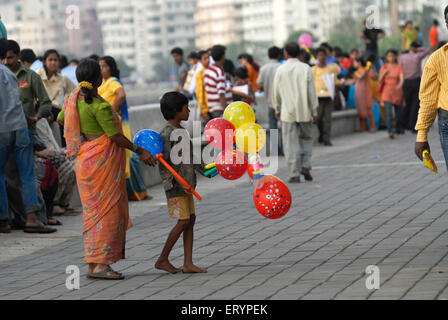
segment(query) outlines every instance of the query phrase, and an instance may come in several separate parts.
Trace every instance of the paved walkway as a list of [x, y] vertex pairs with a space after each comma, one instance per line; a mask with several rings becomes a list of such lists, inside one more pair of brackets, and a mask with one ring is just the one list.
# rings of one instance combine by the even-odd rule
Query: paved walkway
[[[81, 217], [67, 217], [58, 235], [64, 237], [66, 225], [71, 226], [69, 239], [53, 239], [43, 248], [37, 251], [29, 248], [30, 242], [39, 243], [40, 237], [26, 239], [27, 253], [3, 258], [0, 267], [0, 299], [7, 299], [448, 299], [448, 228], [446, 174], [444, 163], [439, 164], [439, 175], [432, 174], [418, 162], [413, 154], [413, 143], [415, 136], [408, 134], [395, 141], [389, 140], [384, 132], [375, 134], [356, 134], [337, 139], [333, 148], [316, 147], [313, 162], [314, 182], [289, 186], [293, 195], [293, 208], [284, 218], [277, 221], [267, 220], [257, 213], [252, 202], [252, 189], [246, 178], [236, 182], [201, 180], [198, 191], [204, 195], [204, 200], [196, 205], [198, 218], [195, 233], [194, 259], [198, 266], [208, 268], [208, 273], [199, 275], [167, 274], [155, 269], [154, 263], [173, 224], [162, 204], [162, 193], [158, 191], [156, 199], [145, 203], [132, 204], [133, 228], [128, 231], [127, 259], [116, 263], [113, 267], [127, 276], [125, 281], [92, 281], [85, 278], [86, 267], [83, 263], [82, 239], [79, 235]], [[65, 270], [68, 265], [78, 265], [81, 271], [81, 288], [70, 292], [65, 285], [66, 277]], [[381, 285], [379, 290], [367, 290], [365, 268], [373, 264], [379, 268]], [[443, 160], [437, 133], [432, 130], [430, 142], [435, 160]], [[183, 249], [179, 241], [172, 253], [172, 263], [178, 267], [182, 264]], [[0, 236], [0, 243], [23, 237], [23, 232]], [[287, 181], [287, 171], [283, 168], [276, 175]]]

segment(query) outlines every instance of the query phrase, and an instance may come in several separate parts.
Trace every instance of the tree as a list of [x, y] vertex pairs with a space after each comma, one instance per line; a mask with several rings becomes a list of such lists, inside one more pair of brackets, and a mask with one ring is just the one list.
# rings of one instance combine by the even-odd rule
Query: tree
[[362, 29], [362, 21], [358, 21], [353, 18], [349, 16], [344, 18], [343, 18], [335, 25], [330, 29], [332, 30], [329, 37], [329, 44], [332, 46], [337, 46], [341, 48], [347, 52], [353, 48], [360, 48], [363, 44], [361, 40], [360, 34]]
[[170, 76], [173, 72], [174, 68], [173, 67], [174, 64], [172, 59], [171, 56], [166, 57], [161, 53], [157, 53], [159, 54], [156, 54], [151, 57], [155, 62], [153, 69], [154, 76], [150, 79], [158, 82], [165, 81], [169, 81], [170, 77]]
[[392, 36], [387, 36], [380, 40], [378, 45], [378, 49], [379, 57], [383, 57], [387, 50], [392, 49], [396, 49], [394, 50], [400, 51], [401, 47], [401, 37], [400, 33], [398, 33]]
[[316, 40], [317, 42], [317, 38], [309, 31], [301, 29], [302, 30], [296, 30], [291, 32], [288, 37], [286, 43], [293, 42], [298, 42], [299, 37], [303, 34], [309, 34], [311, 35], [313, 39], [313, 44]]
[[423, 36], [424, 38], [424, 42], [427, 46], [429, 43], [429, 33], [431, 28], [433, 24], [433, 19], [431, 18], [438, 14], [437, 10], [436, 8], [432, 6], [424, 5], [422, 11], [415, 11], [411, 14], [411, 18], [414, 22], [414, 26], [416, 26], [420, 27], [420, 32]]
[[117, 64], [120, 71], [120, 78], [126, 78], [130, 76], [134, 70], [135, 69], [129, 66], [128, 66], [122, 57], [121, 57], [116, 60]]

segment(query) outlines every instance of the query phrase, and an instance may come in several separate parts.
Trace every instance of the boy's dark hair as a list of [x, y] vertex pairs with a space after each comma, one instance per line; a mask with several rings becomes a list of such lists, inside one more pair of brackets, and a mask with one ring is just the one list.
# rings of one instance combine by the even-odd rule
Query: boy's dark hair
[[326, 56], [327, 54], [327, 52], [325, 48], [323, 47], [319, 47], [316, 51], [316, 58], [317, 56], [320, 52], [323, 52]]
[[299, 45], [295, 42], [290, 42], [286, 44], [284, 49], [288, 54], [290, 56], [294, 58], [298, 57], [301, 51]]
[[19, 44], [16, 41], [12, 40], [7, 40], [7, 51], [11, 51], [15, 54], [20, 54], [20, 48]]
[[183, 56], [183, 51], [180, 47], [176, 47], [171, 50], [171, 55], [176, 54]]
[[211, 51], [211, 55], [215, 62], [216, 61], [220, 61], [225, 54], [227, 48], [221, 45], [216, 45], [214, 46], [213, 46]]
[[[93, 59], [88, 58], [82, 59], [77, 67], [76, 72], [76, 77], [79, 82], [86, 81], [90, 83], [94, 86], [100, 81], [101, 77], [101, 72], [99, 63]], [[92, 93], [91, 91], [84, 87], [80, 90], [85, 96], [85, 101], [87, 104], [91, 104], [93, 100]]]
[[22, 62], [26, 62], [31, 64], [35, 62], [37, 58], [33, 50], [31, 49], [22, 49], [21, 52], [21, 60]]
[[190, 59], [196, 59], [196, 60], [200, 59], [199, 55], [197, 54], [199, 53], [194, 51], [190, 53], [187, 58]]
[[440, 25], [439, 24], [438, 20], [436, 19], [433, 20], [433, 25], [436, 26]]
[[244, 80], [249, 78], [249, 76], [247, 68], [243, 67], [240, 67], [236, 69], [235, 73], [236, 77], [240, 78], [240, 79]]
[[197, 54], [198, 54], [199, 59], [203, 59], [201, 58], [206, 54], [208, 54], [208, 51], [204, 50], [200, 50]]
[[235, 76], [235, 67], [232, 61], [228, 59], [225, 59], [223, 67], [225, 73], [227, 73], [231, 75], [232, 77]]
[[167, 121], [175, 118], [176, 114], [182, 111], [184, 105], [188, 105], [189, 100], [186, 96], [179, 92], [169, 92], [164, 94], [160, 102], [161, 111], [163, 116]]
[[281, 51], [281, 49], [276, 46], [275, 46], [268, 48], [268, 55], [269, 59], [279, 59]]
[[356, 59], [355, 57], [355, 61], [359, 62], [363, 68], [364, 66], [365, 68], [366, 64], [365, 60], [361, 57], [357, 57]]
[[448, 6], [446, 6], [444, 12], [444, 17], [445, 19], [448, 13]]
[[0, 38], [0, 59], [4, 59], [6, 55], [7, 51], [7, 40], [6, 40], [2, 38], [1, 40]]

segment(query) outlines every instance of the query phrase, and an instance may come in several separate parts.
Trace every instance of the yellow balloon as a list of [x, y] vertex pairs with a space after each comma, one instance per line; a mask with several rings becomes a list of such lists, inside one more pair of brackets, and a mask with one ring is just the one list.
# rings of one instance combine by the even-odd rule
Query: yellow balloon
[[236, 144], [238, 148], [242, 151], [246, 153], [253, 154], [259, 152], [264, 146], [266, 142], [266, 134], [264, 129], [259, 125], [255, 123], [246, 123], [236, 130]]
[[227, 106], [223, 114], [223, 118], [230, 121], [234, 126], [236, 130], [244, 124], [249, 123], [255, 123], [255, 113], [251, 106], [244, 102], [240, 101], [236, 101]]

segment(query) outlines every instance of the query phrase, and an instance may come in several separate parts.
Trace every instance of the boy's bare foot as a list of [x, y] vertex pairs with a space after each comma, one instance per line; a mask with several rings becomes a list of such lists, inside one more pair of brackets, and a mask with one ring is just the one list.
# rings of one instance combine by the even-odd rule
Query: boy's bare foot
[[155, 264], [155, 268], [157, 269], [166, 271], [173, 274], [177, 273], [182, 271], [183, 270], [179, 268], [175, 268], [168, 260], [161, 260], [159, 259]]
[[192, 264], [190, 265], [184, 265], [183, 269], [182, 270], [183, 273], [207, 273], [207, 270], [203, 269], [200, 268]]

